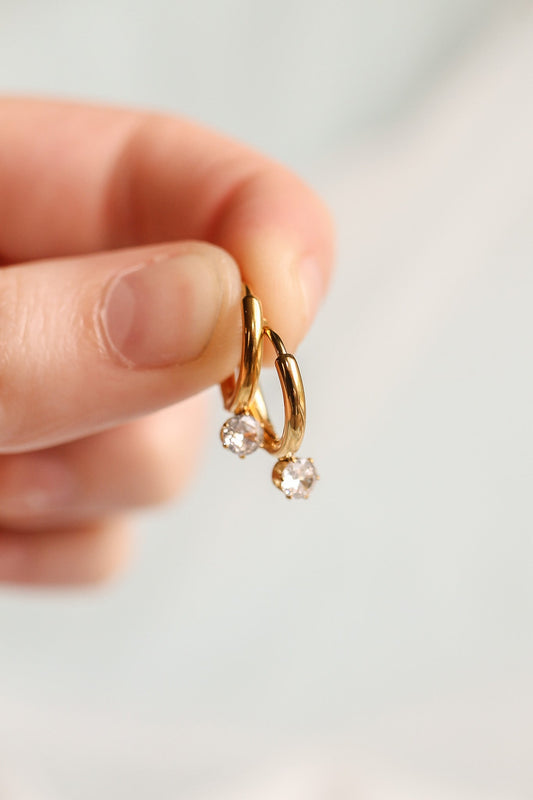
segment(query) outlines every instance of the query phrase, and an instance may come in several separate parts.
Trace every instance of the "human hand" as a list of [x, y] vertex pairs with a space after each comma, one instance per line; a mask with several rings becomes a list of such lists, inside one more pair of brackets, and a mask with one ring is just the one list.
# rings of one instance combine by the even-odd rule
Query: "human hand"
[[102, 579], [120, 566], [128, 550], [127, 510], [167, 499], [182, 489], [195, 462], [205, 406], [199, 392], [230, 375], [240, 357], [242, 279], [249, 283], [262, 301], [266, 316], [293, 350], [307, 330], [326, 287], [332, 262], [332, 236], [329, 216], [316, 196], [290, 172], [243, 146], [182, 119], [133, 111], [26, 99], [0, 98], [0, 326], [2, 337], [0, 360], [0, 580], [27, 583], [83, 583]]

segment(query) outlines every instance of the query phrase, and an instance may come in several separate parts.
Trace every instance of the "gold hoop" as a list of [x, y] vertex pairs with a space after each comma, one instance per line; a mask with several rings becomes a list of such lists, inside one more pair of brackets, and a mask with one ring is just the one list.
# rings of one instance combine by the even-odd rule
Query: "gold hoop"
[[224, 403], [226, 409], [237, 414], [246, 411], [252, 402], [257, 390], [262, 363], [263, 343], [263, 320], [261, 303], [251, 292], [249, 288], [245, 286], [245, 294], [242, 301], [242, 317], [243, 333], [241, 358], [238, 376], [231, 375], [221, 383], [221, 387]]
[[[242, 303], [243, 325], [243, 339], [241, 361], [237, 378], [233, 374], [221, 384], [225, 407], [234, 414], [221, 428], [220, 437], [224, 448], [243, 458], [261, 448], [278, 457], [271, 474], [273, 482], [288, 498], [307, 498], [313, 486], [319, 477], [312, 459], [295, 457], [304, 437], [306, 418], [306, 402], [301, 374], [295, 357], [288, 352], [280, 336], [263, 322], [261, 305], [246, 286]], [[277, 437], [259, 385], [263, 351], [263, 336], [268, 337], [276, 352], [275, 366], [282, 389], [284, 404], [284, 426], [281, 436]]]
[[277, 354], [275, 365], [282, 389], [284, 404], [284, 427], [281, 436], [277, 437], [270, 419], [264, 398], [259, 385], [249, 408], [250, 412], [261, 424], [264, 430], [264, 439], [263, 446], [269, 453], [274, 454], [280, 459], [291, 456], [299, 449], [305, 433], [306, 411], [305, 394], [300, 371], [295, 357], [287, 352], [286, 348], [280, 336], [266, 325], [263, 331], [273, 345]]

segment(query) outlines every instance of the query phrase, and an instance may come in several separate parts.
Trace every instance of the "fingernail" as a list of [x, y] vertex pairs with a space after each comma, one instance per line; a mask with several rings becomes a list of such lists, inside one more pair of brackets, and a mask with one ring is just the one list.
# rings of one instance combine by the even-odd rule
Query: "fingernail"
[[60, 459], [37, 454], [32, 456], [24, 454], [19, 457], [13, 457], [9, 464], [3, 469], [0, 490], [0, 513], [8, 517], [35, 516], [46, 512], [60, 510], [71, 504], [76, 495], [76, 480], [70, 469]]
[[309, 320], [313, 318], [317, 312], [322, 301], [325, 291], [325, 283], [323, 271], [318, 262], [314, 257], [310, 256], [303, 259], [300, 264], [300, 279], [307, 313]]
[[107, 289], [102, 307], [101, 318], [105, 336], [114, 354], [131, 366], [146, 367], [161, 367], [173, 364], [183, 364], [199, 357], [208, 345], [217, 321], [221, 300], [220, 285], [215, 268], [203, 256], [189, 253], [143, 265], [120, 274]]

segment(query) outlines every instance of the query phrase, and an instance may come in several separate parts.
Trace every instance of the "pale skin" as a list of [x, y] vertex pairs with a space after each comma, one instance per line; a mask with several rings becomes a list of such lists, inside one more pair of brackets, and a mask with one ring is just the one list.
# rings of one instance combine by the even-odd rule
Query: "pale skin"
[[198, 435], [207, 410], [201, 391], [221, 381], [236, 367], [240, 354], [242, 280], [247, 282], [262, 302], [265, 315], [293, 351], [305, 335], [325, 293], [333, 261], [333, 237], [330, 216], [317, 196], [289, 170], [240, 144], [184, 119], [123, 109], [8, 97], [0, 100], [0, 581], [24, 584], [71, 585], [93, 583], [110, 576], [126, 562], [130, 547], [130, 515], [134, 509], [169, 500], [183, 490], [198, 459]]

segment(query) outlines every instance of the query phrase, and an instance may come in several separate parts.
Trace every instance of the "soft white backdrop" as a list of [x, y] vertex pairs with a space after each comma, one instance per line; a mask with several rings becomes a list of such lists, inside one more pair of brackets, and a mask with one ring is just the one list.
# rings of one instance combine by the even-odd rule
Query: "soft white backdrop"
[[527, 3], [444, 0], [340, 2], [312, 7], [299, 1], [258, 5], [232, 0], [193, 3], [137, 2], [47, 3], [0, 0], [0, 89], [134, 103], [186, 113], [256, 145], [298, 169], [328, 199], [338, 223], [341, 254], [334, 289], [299, 355], [310, 407], [305, 451], [315, 456], [323, 478], [309, 503], [286, 503], [265, 478], [263, 459], [235, 462], [219, 447], [217, 428], [225, 418], [216, 391], [206, 466], [186, 499], [140, 519], [138, 556], [128, 575], [107, 589], [77, 594], [0, 591], [0, 799], [187, 798], [202, 800], [404, 800], [525, 800], [533, 795], [532, 510], [533, 455], [531, 350], [533, 165], [532, 144], [533, 17]]

